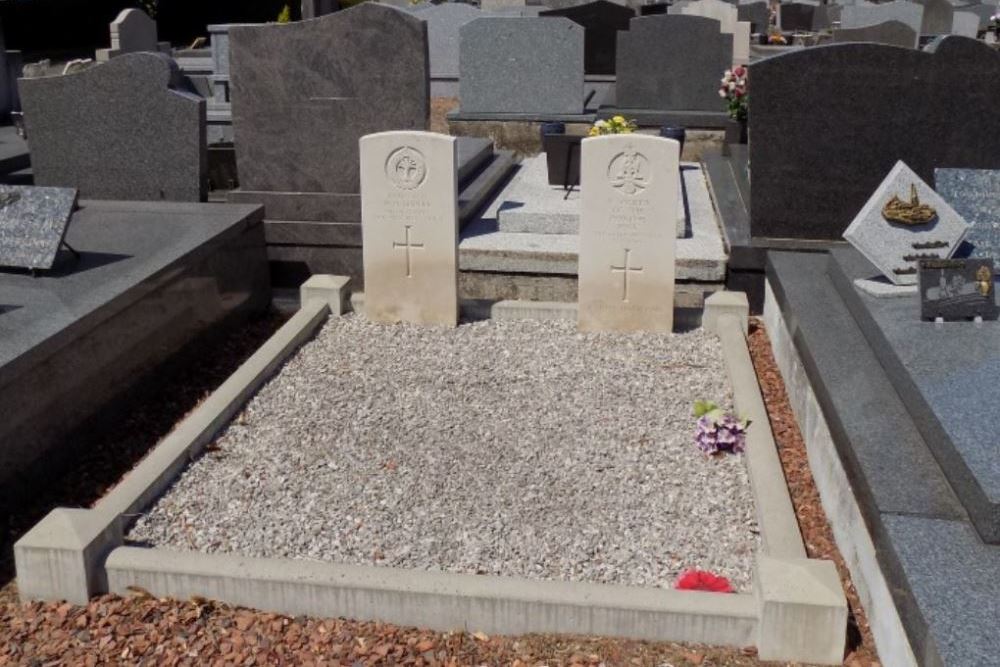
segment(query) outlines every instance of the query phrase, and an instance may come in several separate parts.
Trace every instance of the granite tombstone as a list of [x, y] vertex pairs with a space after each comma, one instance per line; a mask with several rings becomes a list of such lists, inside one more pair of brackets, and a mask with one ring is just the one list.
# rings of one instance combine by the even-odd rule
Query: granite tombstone
[[458, 221], [457, 204], [456, 138], [427, 132], [386, 132], [365, 136], [360, 141], [363, 249], [365, 281], [365, 313], [370, 320], [381, 322], [406, 322], [455, 326], [458, 318], [457, 276]]
[[808, 32], [813, 30], [814, 18], [817, 6], [799, 2], [781, 3], [779, 10], [779, 23], [781, 30], [791, 32]]
[[98, 50], [95, 55], [98, 62], [105, 62], [111, 58], [127, 53], [140, 52], [169, 52], [170, 47], [169, 43], [160, 43], [158, 39], [156, 22], [140, 9], [130, 8], [121, 11], [116, 18], [110, 25], [110, 48]]
[[482, 16], [481, 11], [470, 5], [459, 3], [446, 3], [439, 5], [433, 5], [420, 11], [418, 16], [427, 23], [427, 30], [429, 46], [430, 72], [432, 78], [457, 78], [459, 73], [459, 34], [462, 26]]
[[[425, 130], [429, 120], [429, 73], [426, 23], [415, 16], [383, 4], [366, 3], [319, 18], [288, 24], [247, 25], [233, 26], [230, 31], [231, 104], [240, 184], [243, 191], [290, 193], [338, 193], [355, 194], [359, 192], [358, 141], [361, 136], [387, 130]], [[386, 53], [405, 54], [386, 66]], [[356, 207], [348, 219], [357, 222]]]
[[95, 199], [201, 201], [207, 195], [206, 102], [201, 98], [180, 88], [180, 75], [174, 62], [163, 54], [131, 53], [74, 74], [19, 80], [26, 133], [30, 137], [31, 159], [35, 185], [78, 188], [82, 198]]
[[953, 15], [953, 23], [951, 31], [952, 35], [974, 38], [978, 37], [980, 18], [975, 14], [970, 12], [960, 11], [955, 11]]
[[833, 43], [856, 42], [866, 42], [912, 48], [916, 48], [918, 44], [918, 35], [911, 27], [900, 21], [886, 21], [882, 23], [869, 26], [850, 28], [833, 29]]
[[0, 267], [7, 267], [46, 270], [52, 268], [65, 235], [77, 198], [77, 191], [70, 188], [40, 187], [0, 185]]
[[723, 72], [731, 67], [733, 60], [733, 34], [722, 33], [719, 21], [702, 17], [669, 14], [634, 18], [629, 32], [619, 35], [618, 47], [617, 107], [624, 109], [644, 109], [700, 111], [723, 111], [725, 106], [718, 94], [718, 81]]
[[921, 26], [921, 33], [927, 35], [946, 35], [951, 33], [954, 23], [954, 7], [949, 0], [917, 0], [924, 8]]
[[972, 319], [978, 317], [984, 320], [996, 320], [1000, 311], [996, 298], [993, 259], [945, 259], [941, 260], [922, 260], [919, 267], [919, 283], [922, 319], [929, 320], [940, 318], [947, 321]]
[[752, 31], [756, 33], [766, 33], [770, 24], [770, 9], [767, 2], [752, 2], [744, 4], [737, 5], [738, 20], [750, 23]]
[[935, 170], [935, 185], [937, 191], [971, 226], [965, 238], [967, 250], [963, 248], [962, 253], [974, 258], [991, 258], [1000, 263], [1000, 170], [985, 170], [940, 168]]
[[904, 0], [895, 0], [891, 3], [880, 4], [861, 3], [843, 8], [841, 16], [841, 28], [858, 28], [882, 23], [886, 21], [898, 21], [906, 24], [916, 33], [920, 33], [923, 20], [924, 9], [922, 5]]
[[562, 16], [582, 26], [584, 30], [584, 70], [587, 75], [614, 75], [616, 71], [616, 49], [618, 32], [629, 30], [629, 21], [635, 17], [635, 10], [606, 0], [596, 0], [563, 9], [555, 9], [541, 12], [540, 16], [551, 17]]
[[585, 32], [582, 26], [564, 17], [545, 18], [525, 17], [482, 17], [461, 27], [460, 42], [460, 108], [462, 113], [487, 113], [543, 115], [576, 115], [584, 112], [584, 52]]
[[936, 167], [1000, 168], [1000, 124], [993, 119], [1000, 104], [1000, 87], [981, 83], [1000, 80], [1000, 53], [979, 42], [962, 37], [946, 37], [921, 51], [874, 44], [833, 44], [790, 52], [750, 64], [750, 76], [754, 90], [754, 106], [749, 119], [750, 143], [749, 152], [753, 173], [753, 195], [750, 202], [751, 236], [793, 239], [840, 239], [844, 229], [896, 162], [902, 159], [925, 181], [931, 181]]
[[749, 52], [751, 27], [749, 22], [739, 22], [737, 6], [721, 0], [681, 0], [671, 7], [670, 13], [704, 17], [719, 21], [721, 32], [733, 35], [733, 64], [744, 65], [749, 63]]
[[923, 260], [949, 259], [958, 248], [967, 233], [969, 224], [903, 162], [898, 162], [844, 232], [844, 238], [856, 248], [895, 285], [913, 285], [917, 283], [918, 263]]
[[679, 145], [676, 141], [647, 135], [614, 135], [584, 139], [582, 147], [580, 247], [579, 256], [579, 328], [588, 331], [644, 331], [671, 332], [673, 323], [675, 264], [675, 229], [673, 223], [678, 200]]

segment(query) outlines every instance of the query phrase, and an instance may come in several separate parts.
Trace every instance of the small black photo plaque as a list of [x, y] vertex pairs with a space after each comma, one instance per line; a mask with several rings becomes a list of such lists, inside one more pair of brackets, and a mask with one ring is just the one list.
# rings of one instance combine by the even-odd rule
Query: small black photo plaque
[[919, 280], [922, 319], [969, 320], [978, 316], [985, 320], [996, 320], [1000, 309], [997, 303], [993, 259], [934, 259], [920, 261]]

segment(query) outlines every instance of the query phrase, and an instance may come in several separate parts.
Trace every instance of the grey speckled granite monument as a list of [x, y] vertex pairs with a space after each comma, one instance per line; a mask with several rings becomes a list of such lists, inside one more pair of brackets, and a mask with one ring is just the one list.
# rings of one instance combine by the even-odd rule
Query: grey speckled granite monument
[[868, 42], [880, 44], [900, 46], [907, 48], [916, 48], [918, 43], [918, 35], [911, 27], [900, 21], [887, 21], [874, 25], [853, 28], [833, 29], [833, 43], [854, 42]]
[[951, 33], [954, 25], [954, 6], [947, 0], [917, 0], [924, 8], [923, 18], [921, 28], [921, 33], [931, 35], [946, 35]]
[[31, 161], [36, 185], [78, 188], [83, 199], [200, 201], [206, 197], [206, 104], [203, 98], [172, 87], [179, 77], [175, 63], [164, 54], [132, 53], [74, 74], [19, 80], [27, 136], [30, 137]]
[[993, 258], [1000, 267], [1000, 170], [950, 169], [945, 168], [935, 170], [935, 184], [937, 192], [961, 215], [972, 225], [966, 237], [966, 247], [959, 251], [961, 255], [968, 252], [970, 257], [981, 258]]
[[920, 33], [923, 19], [924, 9], [920, 4], [903, 0], [894, 0], [893, 2], [878, 4], [863, 3], [843, 8], [841, 16], [841, 28], [858, 28], [878, 24], [887, 21], [899, 21], [906, 24], [916, 33]]
[[31, 269], [49, 269], [54, 264], [77, 199], [77, 190], [69, 188], [36, 187], [0, 185], [0, 267], [13, 267]]
[[805, 49], [762, 60], [749, 66], [754, 88], [754, 106], [749, 121], [753, 190], [750, 205], [752, 236], [791, 239], [837, 239], [897, 161], [903, 160], [926, 182], [932, 182], [935, 167], [1000, 168], [1000, 123], [996, 123], [996, 109], [1000, 108], [1000, 88], [981, 83], [1000, 80], [1000, 53], [975, 40], [959, 37], [946, 37], [922, 51], [872, 44], [835, 44]]
[[585, 32], [583, 27], [566, 18], [502, 17], [482, 17], [461, 27], [460, 66], [460, 113], [551, 115], [555, 116], [582, 114], [584, 110], [584, 56]]
[[474, 6], [456, 3], [447, 3], [440, 5], [434, 5], [420, 11], [418, 17], [427, 22], [430, 60], [430, 72], [432, 78], [449, 77], [459, 77], [459, 34], [462, 26], [482, 16], [482, 12]]
[[[274, 192], [359, 193], [358, 141], [361, 136], [385, 130], [426, 129], [429, 116], [429, 75], [426, 24], [414, 15], [378, 3], [365, 4], [315, 19], [282, 25], [235, 26], [230, 29], [231, 100], [237, 164], [242, 190]], [[386, 56], [392, 57], [392, 66], [386, 66]]]
[[616, 104], [618, 108], [724, 112], [725, 106], [718, 94], [718, 82], [724, 71], [732, 66], [733, 58], [733, 35], [721, 32], [719, 21], [698, 16], [680, 15], [656, 15], [632, 19], [630, 32], [620, 34], [618, 44], [618, 77], [616, 89]]

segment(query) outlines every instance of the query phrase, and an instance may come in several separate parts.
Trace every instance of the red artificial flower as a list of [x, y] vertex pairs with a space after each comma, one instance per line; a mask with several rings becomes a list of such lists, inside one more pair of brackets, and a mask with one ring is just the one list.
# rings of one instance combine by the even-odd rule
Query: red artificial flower
[[738, 66], [733, 69], [733, 73], [738, 77], [743, 77], [746, 72], [745, 68], [742, 66]]
[[675, 587], [678, 590], [686, 590], [701, 591], [723, 593], [733, 593], [734, 591], [730, 583], [725, 577], [717, 575], [707, 571], [703, 571], [694, 569], [683, 572], [676, 582]]

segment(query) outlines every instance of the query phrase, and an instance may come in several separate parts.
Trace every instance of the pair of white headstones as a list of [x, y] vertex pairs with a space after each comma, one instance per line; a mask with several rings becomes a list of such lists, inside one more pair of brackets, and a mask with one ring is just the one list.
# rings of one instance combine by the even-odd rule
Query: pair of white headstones
[[[672, 331], [675, 270], [675, 218], [679, 193], [679, 144], [673, 140], [647, 135], [630, 134], [584, 139], [581, 154], [581, 212], [579, 266], [579, 327], [588, 331], [644, 331], [667, 332]], [[457, 138], [427, 132], [389, 132], [364, 136], [360, 142], [360, 164], [366, 316], [376, 322], [401, 322], [455, 326], [458, 318], [457, 276], [458, 234]]]

